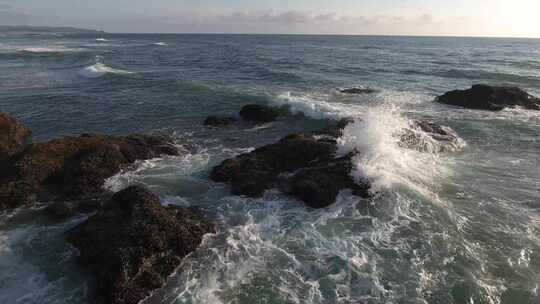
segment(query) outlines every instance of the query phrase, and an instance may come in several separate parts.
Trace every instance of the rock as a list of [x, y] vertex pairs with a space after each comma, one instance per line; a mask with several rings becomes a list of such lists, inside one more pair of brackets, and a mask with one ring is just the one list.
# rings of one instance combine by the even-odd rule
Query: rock
[[457, 151], [461, 149], [465, 146], [465, 142], [458, 136], [456, 132], [449, 127], [439, 125], [429, 121], [417, 121], [419, 120], [413, 122], [412, 128], [404, 130], [401, 135], [400, 142], [404, 147], [415, 149], [426, 152], [446, 152]]
[[29, 129], [24, 126], [20, 124], [13, 118], [2, 112], [0, 112], [0, 159], [2, 159], [10, 157], [21, 151], [23, 149], [26, 142], [31, 133]]
[[338, 138], [342, 136], [343, 135], [343, 131], [349, 124], [354, 122], [354, 118], [349, 117], [347, 118], [343, 118], [320, 131], [319, 132], [315, 132], [316, 135], [326, 135], [331, 137], [332, 138]]
[[237, 120], [235, 117], [223, 116], [208, 116], [203, 123], [203, 125], [207, 126], [216, 127], [222, 127], [227, 126], [233, 123]]
[[448, 92], [441, 96], [437, 97], [435, 101], [441, 103], [473, 109], [479, 109], [495, 111], [499, 111], [509, 107], [514, 107], [519, 106], [527, 109], [540, 110], [540, 99], [531, 95], [517, 87], [511, 87], [480, 85], [475, 85], [467, 90], [457, 90]]
[[107, 193], [94, 197], [90, 197], [82, 200], [72, 201], [57, 201], [50, 204], [45, 208], [46, 212], [56, 218], [61, 219], [73, 216], [77, 214], [86, 214], [91, 213], [97, 211], [102, 207], [104, 203], [111, 196]]
[[299, 170], [285, 180], [282, 184], [286, 185], [284, 191], [293, 195], [303, 201], [309, 206], [313, 208], [323, 208], [329, 206], [335, 202], [335, 198], [342, 189], [351, 189], [354, 195], [362, 197], [369, 197], [370, 184], [367, 180], [359, 183], [354, 181], [350, 174], [352, 169], [351, 157], [355, 154], [352, 154], [347, 156], [327, 162], [324, 162]]
[[166, 208], [161, 205], [158, 197], [147, 190], [138, 186], [132, 186], [114, 195], [98, 213], [68, 232], [68, 241], [79, 250], [78, 262], [92, 270], [96, 278], [96, 297], [98, 303], [123, 304], [136, 304], [150, 295], [151, 292], [163, 286], [168, 278], [180, 264], [182, 259], [200, 245], [205, 234], [214, 233], [214, 226], [198, 209]]
[[242, 108], [240, 112], [240, 115], [244, 120], [256, 122], [262, 122], [262, 123], [275, 121], [279, 115], [279, 111], [278, 110], [268, 106], [253, 104], [247, 105]]
[[105, 180], [137, 160], [151, 159], [163, 154], [176, 155], [177, 151], [168, 138], [159, 136], [132, 135], [125, 137], [120, 137], [101, 135], [84, 134], [79, 137], [67, 137], [46, 142], [33, 144], [29, 146], [21, 153], [15, 156], [7, 167], [0, 174], [0, 209], [10, 208], [33, 203], [36, 197], [46, 195], [47, 199], [54, 198], [61, 200], [79, 200], [103, 191], [102, 187]]
[[245, 195], [251, 197], [259, 197], [267, 190], [274, 187], [281, 188], [285, 192], [294, 195], [305, 202], [309, 206], [317, 208], [325, 207], [333, 203], [336, 195], [341, 190], [347, 188], [353, 188], [360, 191], [355, 191], [367, 196], [367, 192], [359, 189], [370, 188], [365, 185], [357, 186], [350, 175], [351, 161], [350, 157], [339, 160], [335, 160], [336, 141], [328, 138], [320, 138], [303, 134], [295, 134], [286, 137], [274, 144], [257, 149], [250, 153], [244, 154], [232, 159], [226, 160], [220, 165], [212, 169], [211, 180], [218, 182], [230, 182], [232, 193], [236, 195]]
[[354, 87], [356, 88], [351, 88], [341, 89], [340, 92], [344, 94], [373, 94], [377, 92], [378, 91], [370, 88], [364, 88]]

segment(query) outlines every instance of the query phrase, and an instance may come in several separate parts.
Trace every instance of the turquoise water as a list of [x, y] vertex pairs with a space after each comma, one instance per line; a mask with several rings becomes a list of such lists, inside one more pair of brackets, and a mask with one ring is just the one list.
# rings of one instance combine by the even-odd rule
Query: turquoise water
[[[0, 110], [11, 114], [32, 129], [35, 142], [84, 131], [123, 134], [138, 132], [161, 132], [173, 135], [182, 149], [181, 156], [139, 162], [133, 170], [110, 179], [105, 186], [116, 191], [132, 183], [143, 183], [161, 195], [164, 203], [201, 207], [217, 215], [220, 232], [207, 238], [199, 250], [187, 258], [167, 286], [145, 302], [149, 303], [539, 303], [540, 265], [540, 112], [518, 109], [490, 112], [454, 108], [432, 103], [434, 97], [446, 91], [479, 83], [516, 85], [540, 96], [540, 40], [510, 39], [327, 36], [184, 35], [85, 35], [77, 36], [1, 38], [0, 43]], [[364, 123], [354, 124], [345, 131], [352, 139], [343, 143], [363, 152], [353, 173], [367, 176], [383, 194], [374, 203], [372, 214], [364, 214], [358, 206], [366, 204], [345, 191], [331, 208], [314, 211], [275, 190], [258, 199], [230, 196], [227, 186], [208, 181], [208, 171], [223, 159], [272, 142], [289, 133], [314, 130], [327, 126], [329, 120], [350, 116], [361, 118]], [[92, 289], [92, 277], [74, 264], [73, 251], [63, 240], [64, 232], [85, 218], [59, 222], [47, 219], [39, 208], [18, 210], [0, 215], [0, 303], [87, 303]], [[392, 131], [412, 118], [425, 118], [453, 127], [466, 143], [464, 150], [444, 154], [407, 151], [397, 145]], [[247, 102], [288, 107], [288, 113], [274, 123], [258, 126], [237, 126], [220, 130], [204, 128], [201, 123], [209, 114], [235, 114]], [[375, 95], [355, 96], [339, 94], [338, 87], [366, 86], [379, 90]]]

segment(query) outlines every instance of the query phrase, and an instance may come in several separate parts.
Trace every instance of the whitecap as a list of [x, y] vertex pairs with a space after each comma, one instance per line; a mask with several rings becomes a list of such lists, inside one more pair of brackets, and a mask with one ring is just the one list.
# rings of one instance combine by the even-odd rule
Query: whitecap
[[354, 106], [337, 103], [330, 103], [319, 98], [305, 94], [296, 94], [289, 92], [285, 92], [273, 100], [272, 103], [277, 106], [282, 107], [286, 106], [292, 114], [301, 114], [314, 119], [332, 119], [336, 120], [347, 117], [355, 116], [358, 112]]
[[93, 65], [92, 65], [85, 68], [81, 71], [81, 75], [91, 78], [100, 77], [109, 74], [113, 74], [126, 75], [131, 74], [133, 73], [125, 70], [117, 69], [105, 65], [105, 64], [99, 62]]
[[95, 41], [102, 42], [106, 42], [110, 41], [110, 40], [103, 38], [99, 38], [95, 39]]
[[62, 46], [49, 46], [45, 47], [29, 47], [20, 49], [21, 52], [36, 53], [55, 53], [74, 52], [81, 51], [81, 49], [77, 49], [69, 48]]
[[153, 45], [160, 46], [168, 46], [168, 44], [164, 42], [155, 42], [157, 43], [153, 43]]

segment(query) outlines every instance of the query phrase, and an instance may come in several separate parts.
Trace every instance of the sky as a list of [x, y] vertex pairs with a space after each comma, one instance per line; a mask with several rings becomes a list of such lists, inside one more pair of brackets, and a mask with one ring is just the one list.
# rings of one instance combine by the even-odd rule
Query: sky
[[528, 37], [540, 37], [540, 0], [268, 0], [0, 0], [0, 25], [26, 25], [71, 26], [115, 32], [162, 33], [261, 33], [316, 34], [413, 35]]

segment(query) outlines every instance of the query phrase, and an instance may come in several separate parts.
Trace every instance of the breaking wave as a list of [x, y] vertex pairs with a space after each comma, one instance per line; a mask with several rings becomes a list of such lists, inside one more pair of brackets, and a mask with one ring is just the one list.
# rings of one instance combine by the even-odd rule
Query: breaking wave
[[402, 143], [402, 135], [407, 131], [414, 132], [420, 136], [419, 141], [424, 143], [428, 142], [435, 144], [428, 135], [413, 127], [413, 122], [401, 115], [400, 108], [394, 105], [383, 105], [377, 107], [369, 108], [344, 129], [343, 135], [338, 141], [340, 154], [345, 154], [355, 151], [359, 152], [354, 158], [353, 176], [358, 180], [369, 179], [372, 184], [372, 190], [377, 192], [394, 188], [395, 186], [404, 185], [413, 189], [425, 195], [430, 195], [438, 177], [448, 173], [436, 148], [426, 149], [420, 151], [405, 147]]
[[95, 64], [84, 68], [81, 72], [82, 75], [86, 77], [93, 78], [99, 77], [111, 74], [124, 75], [134, 74], [132, 72], [124, 70], [112, 68], [102, 63], [98, 60], [97, 59]]

